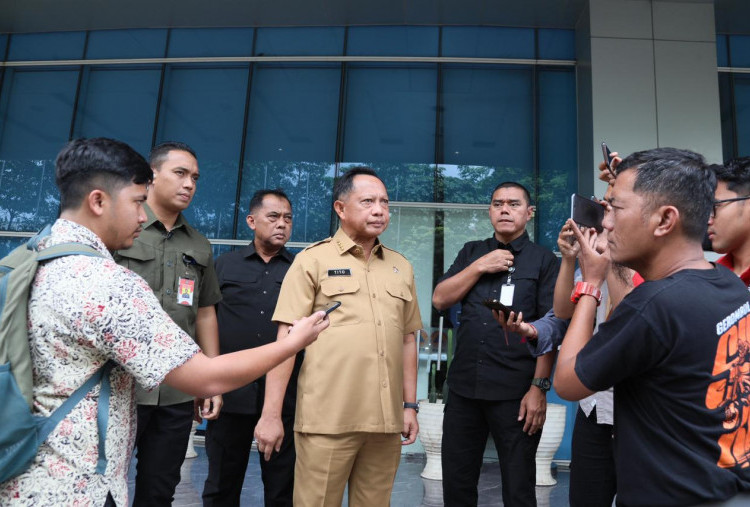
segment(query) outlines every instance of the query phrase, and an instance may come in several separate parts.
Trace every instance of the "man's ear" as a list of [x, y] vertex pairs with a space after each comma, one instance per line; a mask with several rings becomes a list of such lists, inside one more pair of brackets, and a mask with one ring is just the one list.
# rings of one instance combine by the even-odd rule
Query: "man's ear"
[[96, 216], [100, 216], [104, 213], [104, 209], [111, 198], [107, 193], [100, 189], [93, 189], [86, 197], [85, 203], [89, 211]]
[[339, 217], [341, 219], [344, 213], [344, 204], [341, 200], [338, 200], [334, 201], [333, 206], [334, 210]]
[[255, 218], [253, 215], [249, 214], [246, 217], [246, 222], [248, 226], [251, 230], [255, 231], [256, 227]]
[[656, 222], [656, 227], [654, 231], [654, 237], [662, 237], [666, 236], [674, 231], [680, 221], [680, 217], [679, 210], [673, 206], [668, 206], [660, 206], [654, 213]]

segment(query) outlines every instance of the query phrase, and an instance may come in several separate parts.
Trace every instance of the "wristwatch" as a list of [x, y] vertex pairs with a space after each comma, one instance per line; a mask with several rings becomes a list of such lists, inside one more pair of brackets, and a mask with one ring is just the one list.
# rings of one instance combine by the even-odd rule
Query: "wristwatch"
[[548, 392], [551, 387], [551, 382], [549, 378], [545, 377], [546, 378], [533, 378], [530, 384], [539, 388], [544, 393]]
[[411, 408], [409, 409], [414, 409], [417, 414], [419, 411], [419, 405], [418, 403], [414, 403], [404, 402], [403, 406], [405, 410], [406, 409]]
[[579, 281], [576, 284], [571, 294], [571, 302], [577, 303], [583, 295], [587, 295], [591, 296], [595, 298], [597, 302], [597, 307], [601, 303], [602, 297], [602, 291], [593, 284], [586, 282]]

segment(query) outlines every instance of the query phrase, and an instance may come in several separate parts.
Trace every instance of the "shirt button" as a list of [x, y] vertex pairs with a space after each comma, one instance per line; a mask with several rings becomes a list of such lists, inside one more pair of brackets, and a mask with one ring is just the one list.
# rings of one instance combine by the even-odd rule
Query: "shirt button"
[[172, 261], [167, 261], [167, 267], [172, 267], [173, 264]]
[[376, 294], [374, 292], [372, 295], [372, 298], [376, 298]]
[[263, 290], [263, 294], [267, 294], [267, 291], [265, 290]]
[[166, 292], [167, 295], [171, 295], [172, 294], [172, 290], [171, 289], [167, 289]]
[[261, 309], [260, 314], [263, 315], [264, 313], [263, 309], [262, 311]]
[[387, 382], [384, 381], [382, 384], [383, 388], [386, 388], [387, 386]]
[[377, 322], [378, 327], [379, 326], [381, 325], [381, 321], [379, 319]]
[[270, 273], [267, 271], [265, 271], [265, 274], [267, 275]]
[[477, 361], [479, 362], [477, 363], [482, 364], [482, 360], [481, 359]]
[[480, 340], [480, 344], [484, 344], [486, 342], [484, 340]]
[[384, 352], [381, 350], [379, 353], [379, 354], [382, 358], [384, 356]]

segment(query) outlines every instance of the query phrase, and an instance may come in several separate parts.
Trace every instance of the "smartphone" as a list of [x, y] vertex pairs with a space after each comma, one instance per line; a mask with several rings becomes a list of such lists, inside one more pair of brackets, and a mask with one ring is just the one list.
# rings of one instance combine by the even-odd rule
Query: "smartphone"
[[341, 301], [335, 301], [325, 308], [325, 312], [326, 316], [341, 305]]
[[605, 164], [609, 172], [612, 177], [616, 177], [615, 173], [611, 166], [611, 163], [613, 158], [609, 149], [606, 143], [602, 142], [601, 144], [602, 152]]
[[605, 209], [598, 201], [586, 198], [577, 194], [571, 194], [571, 217], [577, 225], [593, 228], [600, 234], [603, 229], [602, 225]]
[[485, 306], [489, 308], [503, 313], [506, 320], [508, 319], [509, 315], [513, 310], [506, 306], [496, 299], [486, 299], [482, 301]]

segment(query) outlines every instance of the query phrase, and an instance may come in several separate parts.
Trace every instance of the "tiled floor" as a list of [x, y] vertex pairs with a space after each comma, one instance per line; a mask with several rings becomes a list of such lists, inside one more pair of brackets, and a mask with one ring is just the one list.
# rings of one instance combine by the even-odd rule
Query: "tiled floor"
[[[391, 507], [443, 506], [441, 482], [423, 479], [419, 476], [424, 466], [424, 455], [405, 455], [402, 459], [396, 478], [391, 501]], [[182, 481], [177, 488], [174, 506], [190, 506], [201, 505], [201, 494], [208, 468], [205, 450], [202, 446], [195, 445], [199, 457], [185, 460], [182, 470]], [[486, 462], [483, 467], [479, 485], [479, 506], [502, 506], [499, 468], [496, 463]], [[258, 507], [263, 505], [263, 492], [257, 453], [253, 451], [246, 474], [243, 489], [242, 506]], [[536, 487], [538, 507], [562, 507], [568, 505], [568, 490], [569, 474], [565, 471], [559, 471], [556, 476], [559, 484], [549, 487]], [[132, 466], [130, 483], [132, 496], [134, 466]], [[349, 505], [345, 498], [343, 505]]]

